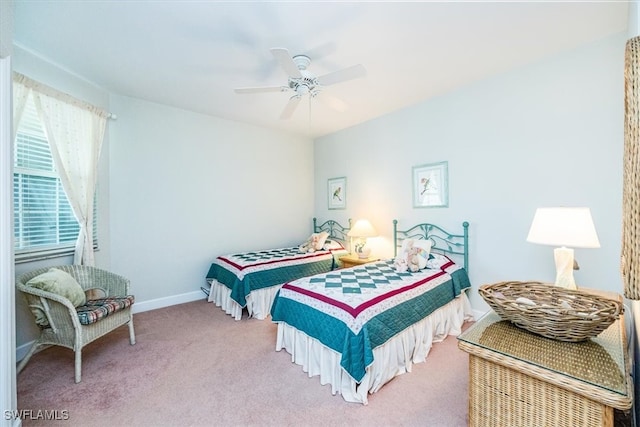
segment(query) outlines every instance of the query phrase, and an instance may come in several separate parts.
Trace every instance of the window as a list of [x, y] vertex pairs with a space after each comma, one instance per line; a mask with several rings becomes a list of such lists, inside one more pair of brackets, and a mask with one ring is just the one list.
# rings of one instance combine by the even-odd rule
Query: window
[[[51, 255], [73, 253], [80, 227], [74, 215], [57, 174], [42, 123], [38, 116], [33, 99], [29, 95], [17, 132], [14, 148], [14, 228], [16, 259], [31, 259]], [[94, 213], [94, 245], [97, 245], [95, 217]]]

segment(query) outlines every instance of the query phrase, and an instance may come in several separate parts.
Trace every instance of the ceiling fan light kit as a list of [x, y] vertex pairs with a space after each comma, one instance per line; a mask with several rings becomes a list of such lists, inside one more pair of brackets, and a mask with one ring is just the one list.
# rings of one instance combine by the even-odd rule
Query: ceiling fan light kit
[[[235, 92], [240, 94], [274, 92], [285, 92], [290, 91], [294, 93], [285, 106], [280, 116], [281, 120], [290, 118], [296, 109], [302, 97], [307, 95], [311, 98], [315, 98], [327, 86], [365, 76], [366, 71], [363, 65], [357, 65], [333, 72], [317, 77], [307, 69], [311, 63], [311, 58], [306, 55], [299, 55], [291, 56], [286, 48], [272, 48], [271, 52], [288, 76], [287, 85], [280, 86], [236, 88]], [[327, 97], [328, 105], [338, 111], [343, 111], [347, 108], [344, 102], [334, 97]]]

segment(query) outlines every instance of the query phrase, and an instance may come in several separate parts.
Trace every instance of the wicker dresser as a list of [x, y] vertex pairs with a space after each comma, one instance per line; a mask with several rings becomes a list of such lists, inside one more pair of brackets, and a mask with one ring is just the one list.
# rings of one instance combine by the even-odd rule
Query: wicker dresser
[[631, 408], [633, 398], [623, 316], [595, 338], [578, 343], [562, 342], [536, 335], [502, 320], [492, 310], [458, 337], [458, 346], [469, 354], [469, 426], [567, 426], [614, 426], [614, 408], [625, 410]]

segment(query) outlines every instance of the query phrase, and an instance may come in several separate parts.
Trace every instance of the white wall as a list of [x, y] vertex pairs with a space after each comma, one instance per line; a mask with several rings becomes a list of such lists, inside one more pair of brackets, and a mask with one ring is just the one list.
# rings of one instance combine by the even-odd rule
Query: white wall
[[[471, 301], [474, 308], [485, 311], [488, 307], [476, 292], [479, 285], [508, 280], [540, 280], [554, 282], [555, 274], [552, 247], [532, 244], [525, 241], [536, 208], [543, 206], [590, 206], [601, 244], [601, 249], [576, 249], [576, 257], [582, 268], [574, 273], [577, 285], [622, 292], [619, 264], [621, 233], [623, 126], [623, 76], [625, 35], [621, 34], [538, 63], [473, 84], [446, 95], [317, 140], [315, 144], [315, 211], [322, 216], [327, 211], [326, 179], [336, 176], [347, 176], [347, 208], [341, 215], [354, 218], [368, 217], [382, 235], [374, 244], [374, 255], [392, 257], [392, 219], [398, 219], [400, 228], [422, 222], [440, 224], [453, 232], [461, 230], [461, 222], [470, 222], [470, 274], [473, 286]], [[449, 208], [412, 208], [412, 166], [445, 160], [449, 163]]]
[[110, 167], [111, 268], [115, 271], [131, 279], [137, 301], [147, 301], [195, 292], [198, 297], [204, 297], [199, 288], [205, 284], [205, 276], [215, 256], [235, 251], [294, 245], [304, 241], [312, 231], [313, 203], [313, 147], [311, 141], [302, 138], [122, 96], [113, 96], [110, 105], [119, 118], [111, 128]]
[[5, 0], [0, 3], [0, 58], [6, 58], [12, 55], [13, 48], [12, 43], [13, 43], [14, 17], [14, 7], [13, 0]]

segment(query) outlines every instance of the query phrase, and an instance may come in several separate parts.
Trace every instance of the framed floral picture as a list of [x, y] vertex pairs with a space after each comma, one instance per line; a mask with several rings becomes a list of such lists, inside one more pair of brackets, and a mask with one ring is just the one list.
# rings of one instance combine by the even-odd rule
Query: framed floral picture
[[346, 177], [328, 178], [328, 209], [346, 209], [346, 199], [347, 195], [346, 190]]
[[438, 162], [439, 163], [426, 164], [413, 167], [413, 206], [417, 208], [440, 207], [448, 207], [448, 161]]

